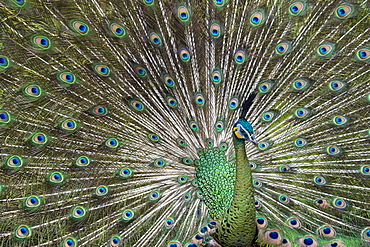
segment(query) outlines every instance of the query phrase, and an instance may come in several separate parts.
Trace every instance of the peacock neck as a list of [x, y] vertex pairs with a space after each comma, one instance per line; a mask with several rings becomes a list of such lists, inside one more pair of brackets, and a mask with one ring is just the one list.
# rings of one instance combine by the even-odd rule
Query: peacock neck
[[233, 198], [230, 206], [227, 210], [222, 221], [218, 233], [223, 236], [220, 244], [223, 246], [251, 246], [254, 241], [256, 233], [256, 226], [255, 222], [256, 212], [254, 202], [254, 191], [251, 171], [245, 149], [245, 141], [240, 140], [233, 135], [233, 140], [236, 157], [236, 180], [234, 190]]

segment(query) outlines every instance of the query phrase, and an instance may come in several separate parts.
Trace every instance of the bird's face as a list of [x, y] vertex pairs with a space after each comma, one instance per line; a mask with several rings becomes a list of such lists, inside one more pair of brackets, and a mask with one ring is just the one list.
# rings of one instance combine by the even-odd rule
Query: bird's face
[[233, 131], [234, 135], [240, 140], [246, 140], [251, 142], [255, 145], [259, 145], [258, 144], [255, 138], [253, 128], [249, 122], [247, 120], [243, 119], [238, 119], [238, 121], [234, 124]]

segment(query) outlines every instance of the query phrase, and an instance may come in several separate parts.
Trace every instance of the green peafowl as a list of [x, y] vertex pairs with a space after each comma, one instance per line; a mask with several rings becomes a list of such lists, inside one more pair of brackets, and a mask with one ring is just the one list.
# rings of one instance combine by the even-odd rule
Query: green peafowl
[[192, 247], [207, 246], [354, 247], [370, 245], [370, 2], [366, 0], [253, 0], [180, 0], [2, 0], [0, 4], [0, 96], [0, 127], [1, 149], [0, 184], [0, 246], [140, 246]]

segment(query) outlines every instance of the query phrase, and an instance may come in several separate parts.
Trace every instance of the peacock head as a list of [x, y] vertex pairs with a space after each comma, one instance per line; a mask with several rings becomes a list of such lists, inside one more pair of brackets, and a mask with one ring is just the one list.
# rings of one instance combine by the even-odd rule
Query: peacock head
[[249, 141], [255, 145], [258, 145], [258, 143], [255, 138], [253, 128], [251, 124], [246, 120], [243, 118], [241, 118], [237, 120], [233, 127], [233, 132], [237, 139], [245, 141], [245, 140]]

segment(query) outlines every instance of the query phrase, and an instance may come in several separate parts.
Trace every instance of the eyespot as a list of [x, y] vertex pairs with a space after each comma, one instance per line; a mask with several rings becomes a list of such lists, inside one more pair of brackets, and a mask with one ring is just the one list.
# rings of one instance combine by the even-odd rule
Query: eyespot
[[203, 237], [198, 234], [196, 234], [192, 239], [192, 241], [198, 243], [202, 243], [203, 239]]
[[141, 102], [137, 100], [131, 100], [130, 99], [129, 104], [133, 110], [135, 110], [141, 112], [145, 110], [144, 104]]
[[228, 0], [213, 0], [214, 3], [216, 7], [221, 7], [225, 5], [227, 1]]
[[121, 220], [126, 222], [132, 220], [134, 217], [134, 211], [131, 209], [127, 209], [123, 211], [121, 215]]
[[299, 242], [300, 246], [318, 247], [318, 243], [316, 239], [314, 237], [310, 236], [307, 236], [299, 238], [296, 240]]
[[229, 100], [229, 105], [228, 103], [229, 109], [230, 110], [234, 110], [239, 107], [240, 101], [239, 103], [239, 98], [235, 96], [233, 97]]
[[22, 91], [24, 95], [30, 97], [35, 98], [39, 98], [42, 94], [42, 90], [40, 86], [33, 84], [28, 85], [24, 86]]
[[99, 185], [101, 186], [96, 187], [94, 191], [94, 196], [99, 197], [103, 197], [107, 195], [109, 191], [109, 188], [108, 187], [104, 185]]
[[255, 199], [254, 202], [255, 207], [257, 208], [261, 208], [261, 203], [259, 202], [260, 201]]
[[183, 184], [187, 182], [188, 178], [187, 176], [181, 175], [179, 177], [178, 175], [177, 181], [178, 183]]
[[333, 55], [335, 48], [335, 44], [327, 42], [324, 42], [317, 48], [316, 53], [318, 56], [323, 57], [331, 57], [329, 56]]
[[149, 38], [151, 42], [154, 45], [152, 46], [158, 47], [162, 45], [162, 41], [160, 36], [156, 33], [155, 32], [151, 32], [149, 35]]
[[258, 164], [254, 161], [250, 161], [249, 164], [250, 169], [252, 170], [256, 170], [258, 166]]
[[310, 113], [310, 110], [306, 108], [298, 108], [294, 113], [294, 115], [296, 118], [303, 119], [308, 117]]
[[208, 146], [208, 147], [213, 148], [214, 144], [214, 140], [212, 138], [208, 138], [207, 137], [206, 142]]
[[229, 145], [228, 144], [227, 142], [221, 142], [219, 146], [219, 147], [221, 151], [226, 151], [227, 150]]
[[188, 157], [184, 157], [186, 158], [182, 158], [180, 159], [181, 163], [185, 164], [186, 165], [192, 165], [193, 163], [193, 159], [192, 159]]
[[260, 180], [256, 179], [257, 180], [253, 180], [253, 184], [254, 188], [261, 188], [263, 184]]
[[335, 12], [335, 16], [340, 19], [346, 19], [352, 17], [354, 13], [354, 6], [351, 5], [346, 3], [343, 3], [336, 8]]
[[183, 198], [184, 202], [185, 200], [186, 202], [191, 200], [191, 195], [189, 193], [185, 193], [182, 198]]
[[305, 78], [299, 78], [293, 81], [295, 82], [292, 83], [292, 87], [293, 89], [298, 91], [302, 91], [308, 88], [309, 86], [309, 80]]
[[272, 145], [268, 142], [266, 141], [262, 141], [258, 143], [258, 149], [264, 151], [270, 148], [271, 146]]
[[109, 148], [114, 149], [116, 149], [119, 145], [120, 144], [118, 140], [115, 138], [107, 138], [109, 139], [105, 140], [104, 145]]
[[204, 196], [203, 192], [199, 190], [198, 190], [196, 194], [198, 199], [202, 200]]
[[293, 16], [297, 16], [303, 14], [305, 12], [306, 8], [306, 3], [302, 1], [296, 1], [292, 3], [289, 7], [289, 14]]
[[181, 243], [179, 241], [174, 240], [170, 241], [167, 245], [167, 247], [181, 247]]
[[263, 229], [267, 227], [268, 226], [268, 222], [266, 218], [262, 217], [256, 217], [256, 224], [258, 229]]
[[83, 22], [79, 21], [73, 21], [71, 24], [72, 29], [79, 34], [84, 35], [88, 34], [89, 32], [89, 26]]
[[190, 55], [189, 51], [185, 48], [181, 48], [179, 54], [181, 60], [185, 62], [188, 62], [190, 59]]
[[348, 206], [347, 205], [343, 198], [336, 198], [332, 201], [334, 202], [332, 203], [334, 208], [339, 209], [344, 209]]
[[36, 145], [45, 145], [48, 141], [48, 136], [47, 138], [46, 134], [39, 132], [35, 132], [37, 133], [32, 134], [30, 138], [31, 142]]
[[284, 204], [289, 204], [290, 202], [290, 198], [286, 195], [279, 195], [278, 199], [279, 201], [280, 202]]
[[52, 183], [50, 184], [55, 184], [55, 185], [63, 183], [63, 182], [65, 178], [64, 174], [60, 172], [50, 172], [47, 177], [47, 182]]
[[173, 87], [175, 86], [175, 82], [173, 78], [167, 74], [164, 74], [163, 76], [163, 80], [165, 84], [169, 87]]
[[195, 102], [198, 106], [203, 107], [205, 104], [206, 100], [203, 94], [201, 93], [197, 93], [196, 95], [195, 93], [194, 100], [195, 98]]
[[106, 77], [110, 75], [110, 70], [108, 66], [104, 65], [100, 64], [102, 65], [95, 65], [94, 67], [94, 71], [101, 76], [102, 76]]
[[185, 247], [197, 247], [198, 245], [193, 242], [189, 242], [191, 243], [187, 243], [186, 242]]
[[155, 201], [159, 200], [160, 196], [160, 192], [156, 190], [151, 192], [150, 192], [148, 196], [149, 200], [151, 201]]
[[9, 113], [9, 112], [2, 110], [0, 110], [0, 124], [8, 124], [11, 120], [12, 119], [10, 114]]
[[332, 119], [332, 123], [336, 125], [337, 126], [344, 126], [348, 123], [348, 119], [344, 116], [336, 115], [338, 116], [336, 116]]
[[21, 168], [24, 164], [24, 163], [23, 159], [20, 156], [16, 155], [10, 155], [12, 156], [8, 156], [5, 162], [5, 166], [10, 169], [17, 169]]
[[85, 156], [80, 156], [76, 158], [73, 163], [76, 167], [80, 167], [80, 168], [88, 166], [90, 163], [91, 162], [89, 157]]
[[149, 5], [147, 6], [152, 6], [154, 4], [154, 0], [143, 0], [144, 4]]
[[263, 10], [261, 9], [256, 9], [258, 10], [253, 11], [250, 18], [250, 22], [251, 26], [255, 27], [259, 26], [263, 24], [265, 20], [265, 14]]
[[15, 229], [14, 234], [15, 238], [20, 240], [22, 239], [26, 239], [30, 237], [31, 237], [32, 233], [32, 231], [31, 227], [30, 227], [26, 225], [21, 225], [19, 226]]
[[145, 69], [141, 66], [135, 66], [135, 67], [134, 69], [138, 76], [142, 78], [146, 77], [147, 75], [146, 69]]
[[205, 225], [201, 226], [198, 230], [198, 234], [203, 237], [206, 236], [209, 231], [209, 230], [208, 226]]
[[290, 167], [287, 165], [283, 165], [281, 166], [277, 169], [281, 172], [290, 172]]
[[4, 69], [8, 68], [10, 63], [8, 58], [4, 56], [0, 56], [0, 69]]
[[217, 133], [221, 132], [224, 128], [224, 122], [222, 120], [218, 120], [215, 124], [214, 126], [215, 130]]
[[362, 230], [362, 234], [361, 235], [363, 239], [367, 242], [370, 242], [370, 227], [367, 227]]
[[120, 38], [124, 37], [126, 34], [126, 32], [124, 28], [120, 25], [116, 23], [111, 23], [113, 24], [110, 24], [109, 28], [113, 35]]
[[327, 181], [326, 181], [325, 177], [321, 176], [315, 176], [313, 180], [316, 185], [326, 185]]
[[360, 171], [363, 175], [368, 176], [370, 176], [370, 166], [368, 165], [363, 165], [362, 167], [361, 165]]
[[237, 65], [241, 65], [246, 61], [247, 55], [244, 50], [238, 50], [235, 54], [234, 56], [234, 60]]
[[291, 42], [289, 41], [283, 41], [278, 43], [275, 49], [275, 53], [278, 55], [284, 55], [290, 52], [292, 47]]
[[341, 91], [346, 87], [346, 83], [342, 81], [336, 80], [329, 82], [329, 85], [328, 86], [331, 91], [337, 92]]
[[68, 85], [72, 85], [72, 84], [76, 83], [77, 79], [75, 75], [73, 73], [69, 72], [59, 72], [57, 75], [58, 80], [63, 83]]
[[177, 11], [179, 20], [185, 22], [187, 22], [189, 20], [190, 16], [189, 10], [184, 6], [180, 6]]
[[72, 208], [70, 212], [70, 217], [75, 220], [79, 220], [85, 217], [87, 212], [87, 209], [85, 207], [81, 206], [76, 206]]
[[118, 174], [119, 177], [126, 179], [132, 176], [133, 172], [132, 169], [131, 169], [127, 167], [122, 167], [124, 168], [120, 168], [117, 174]]
[[197, 151], [198, 156], [203, 156], [205, 154], [205, 150], [201, 148], [198, 148]]
[[329, 205], [329, 203], [326, 199], [320, 198], [316, 200], [315, 201], [316, 206], [320, 207], [321, 208], [327, 208]]
[[317, 230], [318, 234], [326, 238], [331, 238], [335, 237], [336, 233], [335, 229], [332, 227], [328, 225], [324, 225], [322, 226]]
[[36, 47], [44, 50], [45, 49], [49, 49], [51, 47], [51, 43], [50, 39], [44, 36], [33, 36], [31, 40], [32, 42]]
[[303, 138], [296, 138], [294, 141], [294, 145], [297, 147], [302, 148], [306, 146], [307, 146], [308, 142], [307, 139]]
[[260, 93], [267, 93], [271, 91], [273, 84], [273, 82], [271, 81], [266, 81], [262, 82], [259, 86], [258, 89]]
[[59, 128], [67, 132], [72, 132], [76, 130], [78, 126], [77, 122], [75, 120], [71, 119], [66, 119], [62, 120], [59, 124]]
[[78, 243], [76, 238], [72, 237], [68, 237], [64, 239], [62, 243], [62, 246], [65, 247], [77, 247], [77, 245]]
[[263, 114], [261, 120], [265, 122], [269, 122], [273, 120], [275, 116], [275, 113], [273, 111], [269, 111], [264, 113]]
[[170, 229], [174, 227], [175, 221], [172, 217], [168, 217], [167, 219], [166, 217], [165, 224], [166, 229]]
[[105, 106], [101, 105], [97, 105], [95, 106], [91, 109], [91, 113], [97, 116], [104, 116], [108, 114], [108, 110]]
[[187, 145], [186, 141], [185, 140], [181, 138], [177, 138], [176, 141], [177, 144], [181, 147], [186, 147]]
[[341, 154], [341, 150], [338, 146], [334, 145], [329, 145], [326, 149], [326, 151], [329, 155], [336, 156], [340, 155]]
[[173, 109], [177, 109], [178, 107], [178, 103], [176, 99], [172, 96], [168, 95], [166, 98], [167, 105], [171, 108]]
[[287, 223], [290, 228], [295, 229], [299, 229], [301, 227], [301, 223], [299, 219], [295, 217], [291, 217], [287, 219]]
[[41, 201], [40, 197], [39, 197], [35, 195], [32, 195], [24, 199], [23, 204], [23, 206], [27, 209], [36, 209], [40, 207], [41, 205]]
[[122, 238], [118, 235], [114, 235], [110, 238], [109, 243], [110, 244], [109, 247], [117, 247], [122, 245], [123, 243], [123, 242]]
[[221, 26], [217, 23], [213, 23], [211, 26], [209, 32], [210, 30], [210, 34], [212, 38], [218, 38], [220, 37], [222, 33]]
[[152, 133], [148, 133], [147, 136], [148, 140], [155, 143], [156, 142], [158, 142], [162, 139], [156, 134]]
[[164, 159], [158, 158], [159, 159], [155, 159], [153, 163], [153, 166], [159, 168], [161, 168], [165, 166], [166, 165], [166, 161]]
[[199, 187], [199, 185], [198, 181], [194, 179], [191, 183], [192, 186], [195, 187]]
[[14, 2], [17, 7], [22, 7], [26, 4], [26, 0], [12, 0], [13, 4]]
[[221, 71], [221, 70], [216, 69], [211, 73], [210, 78], [211, 80], [214, 85], [218, 85], [222, 82], [223, 76], [222, 72]]
[[370, 61], [370, 48], [361, 48], [363, 49], [359, 49], [356, 53], [356, 58], [361, 61], [367, 62]]
[[281, 236], [280, 232], [279, 232], [275, 230], [269, 230], [265, 231], [263, 236], [266, 243], [275, 245], [280, 244], [282, 240], [282, 236]]
[[332, 241], [331, 241], [322, 247], [345, 247], [345, 244], [340, 240], [334, 240]]
[[197, 123], [193, 120], [189, 122], [189, 126], [191, 130], [195, 131], [199, 131], [199, 127]]

